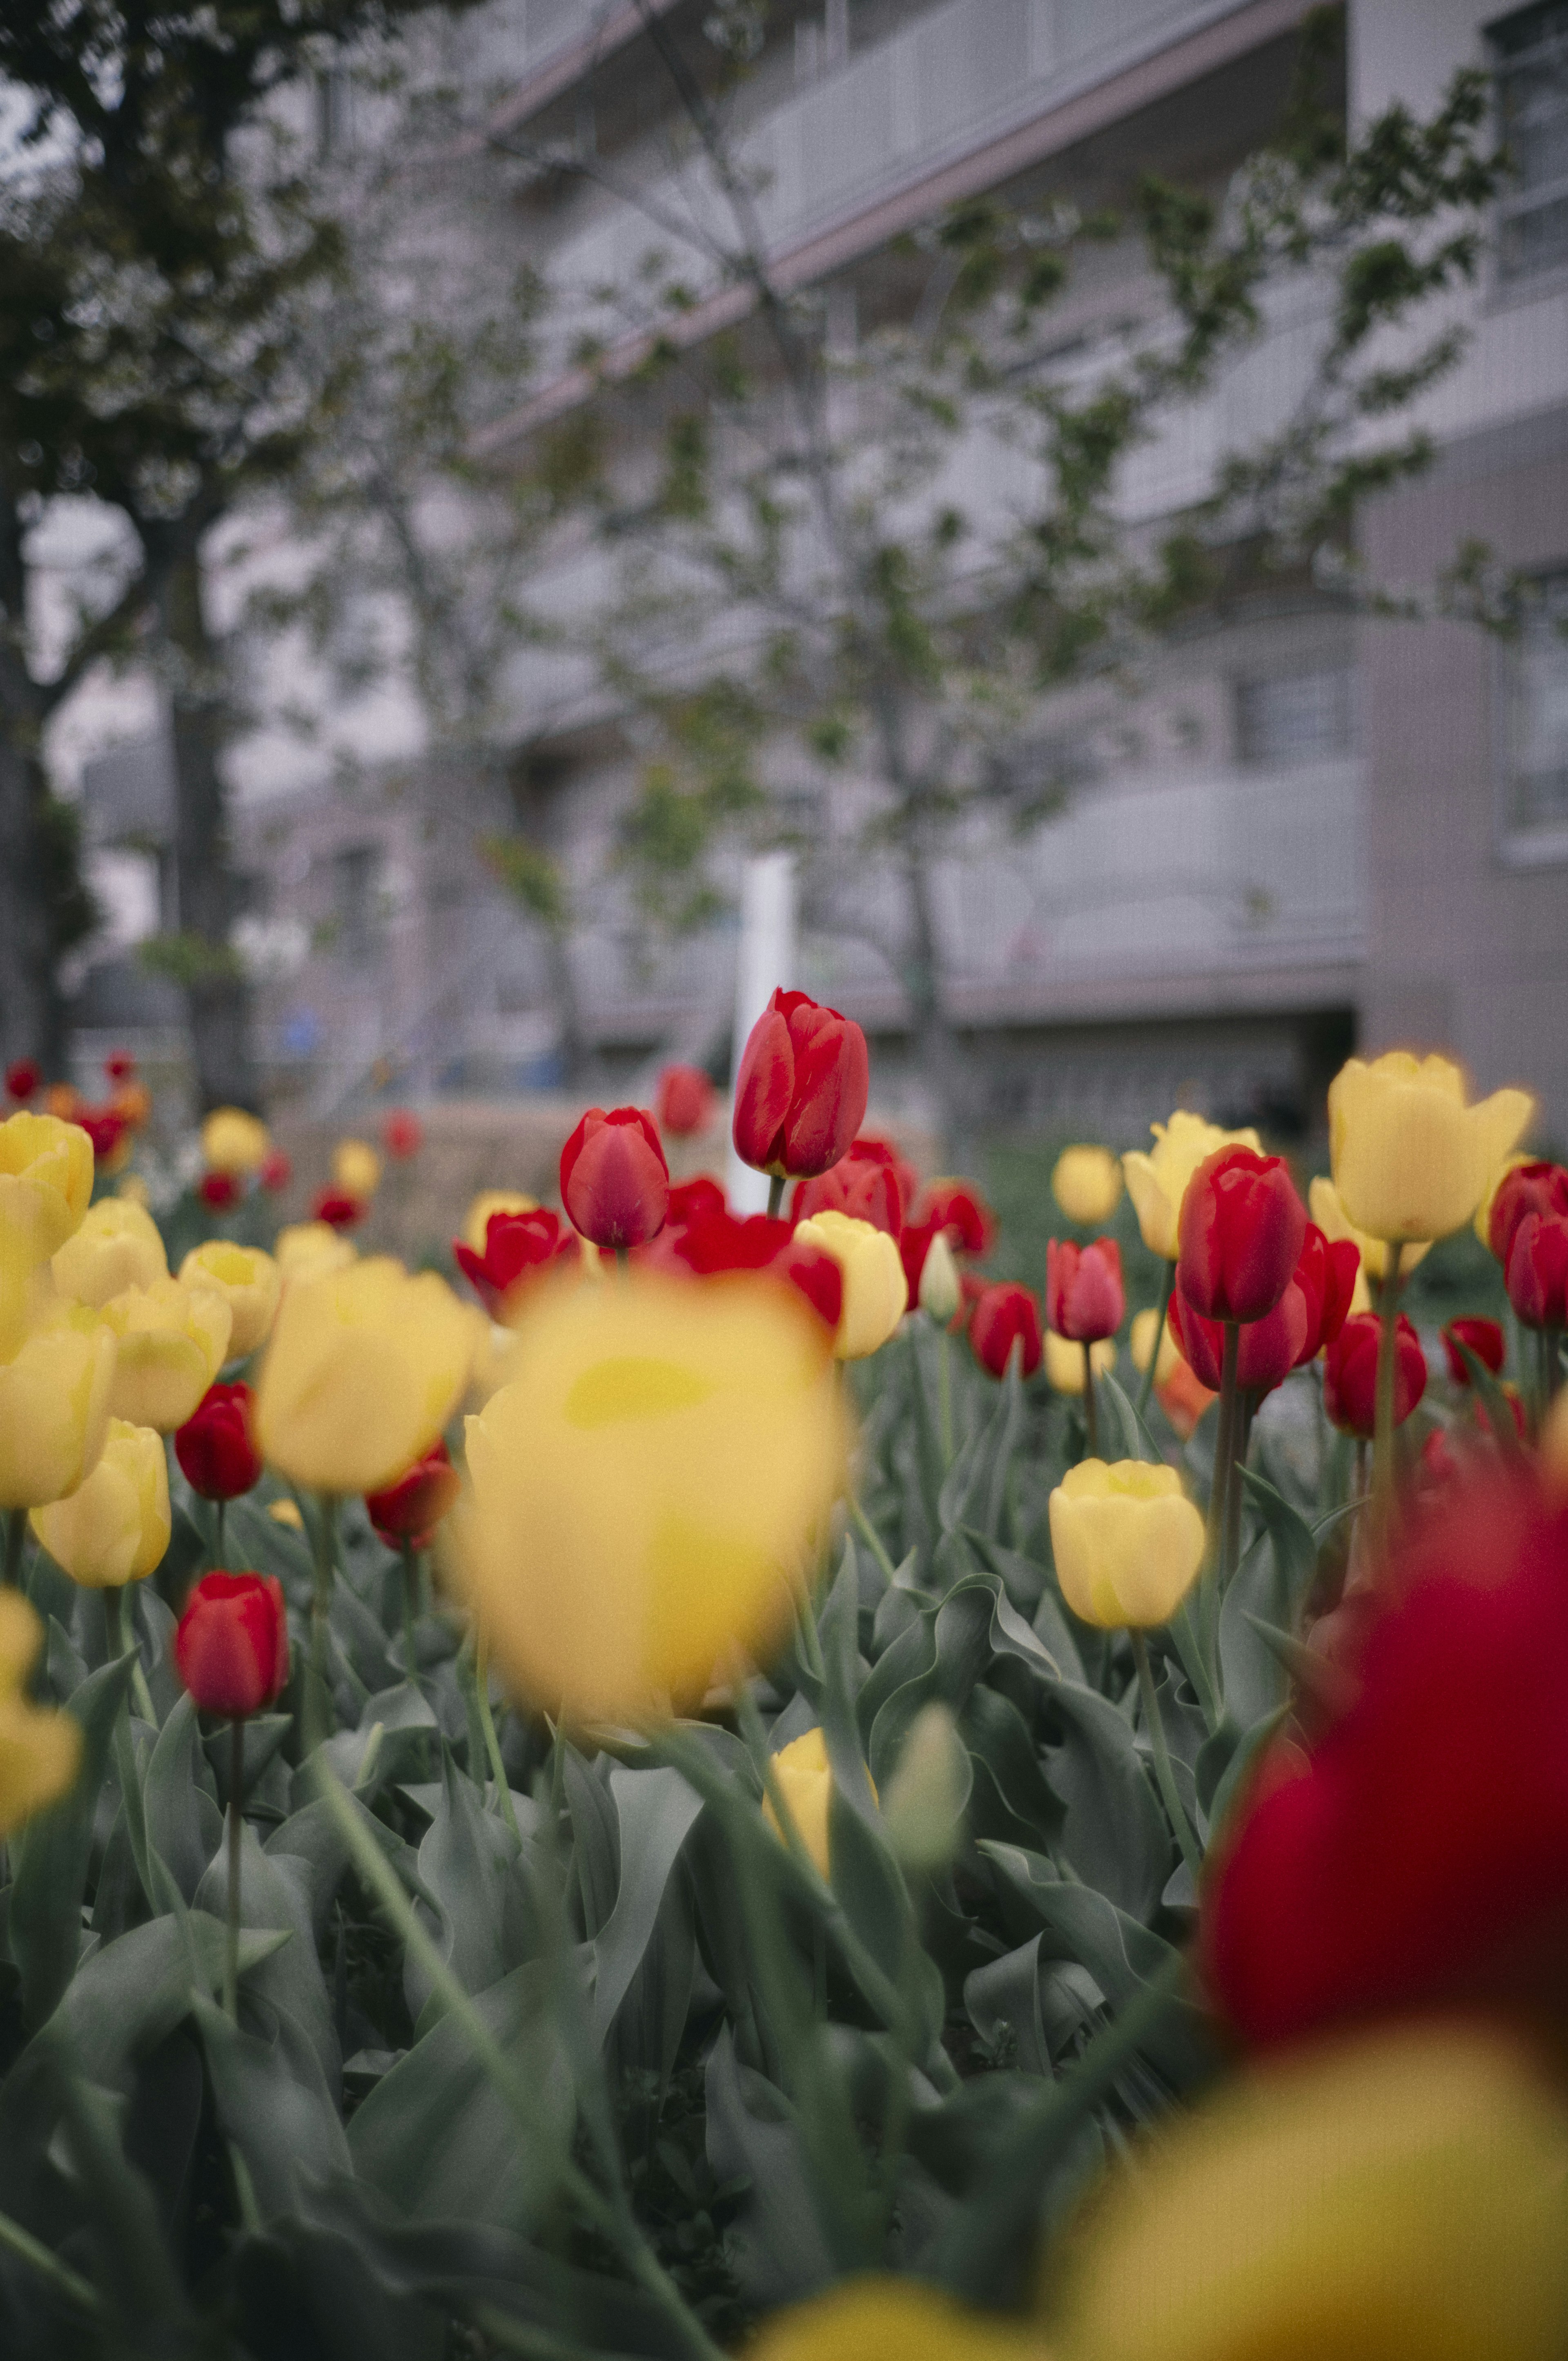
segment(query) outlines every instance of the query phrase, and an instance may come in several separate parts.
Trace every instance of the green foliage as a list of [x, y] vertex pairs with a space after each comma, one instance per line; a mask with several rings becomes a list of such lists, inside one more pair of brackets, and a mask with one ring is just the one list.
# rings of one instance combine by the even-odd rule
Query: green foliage
[[552, 929], [559, 930], [567, 921], [569, 904], [565, 881], [559, 863], [546, 851], [521, 836], [491, 835], [481, 838], [478, 849], [487, 867], [521, 907]]
[[188, 931], [160, 933], [137, 945], [137, 961], [150, 973], [162, 975], [184, 990], [199, 990], [204, 983], [238, 979], [244, 972], [239, 954], [226, 945], [214, 944], [208, 938]]

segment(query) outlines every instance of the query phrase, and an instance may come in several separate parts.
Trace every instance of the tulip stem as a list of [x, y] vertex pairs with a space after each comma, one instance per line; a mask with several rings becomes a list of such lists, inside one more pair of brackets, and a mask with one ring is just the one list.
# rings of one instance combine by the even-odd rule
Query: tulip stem
[[475, 1683], [484, 1743], [491, 1774], [497, 1786], [499, 1803], [511, 1833], [521, 1845], [521, 1839], [509, 1781], [503, 1763], [488, 1695], [488, 1644], [482, 1632], [476, 1632]]
[[303, 1751], [307, 1759], [329, 1736], [331, 1705], [327, 1684], [329, 1615], [334, 1567], [338, 1500], [334, 1494], [323, 1491], [318, 1495], [314, 1533], [314, 1577], [311, 1614], [311, 1642], [303, 1705]]
[[230, 2022], [237, 2026], [237, 1989], [239, 1940], [241, 1923], [241, 1859], [242, 1855], [245, 1721], [237, 1715], [232, 1719], [227, 1813], [227, 1901], [223, 2004]]
[[5, 1587], [19, 1587], [27, 1515], [26, 1509], [15, 1506], [6, 1512], [4, 1579]]
[[1081, 1344], [1083, 1360], [1085, 1422], [1087, 1456], [1099, 1459], [1098, 1419], [1091, 1345], [1086, 1341]]
[[1402, 1243], [1397, 1240], [1388, 1243], [1386, 1274], [1379, 1297], [1379, 1332], [1376, 1382], [1372, 1491], [1372, 1532], [1375, 1546], [1380, 1548], [1386, 1543], [1393, 1508], [1395, 1482], [1394, 1453], [1398, 1307]]
[[1167, 1260], [1163, 1267], [1163, 1277], [1157, 1324], [1150, 1356], [1142, 1376], [1136, 1406], [1140, 1420], [1146, 1416], [1164, 1338], [1177, 1268], [1175, 1260]]
[[847, 1496], [851, 1515], [871, 1549], [890, 1585], [894, 1581], [896, 1570], [889, 1554], [865, 1513], [855, 1492], [851, 1489]]
[[1217, 1664], [1219, 1602], [1223, 1576], [1230, 1488], [1230, 1470], [1234, 1452], [1239, 1353], [1239, 1323], [1230, 1320], [1223, 1323], [1222, 1374], [1214, 1458], [1211, 1482], [1208, 1521], [1208, 1544], [1201, 1590], [1200, 1641], [1205, 1664], [1212, 1667]]
[[787, 1175], [781, 1173], [770, 1174], [768, 1206], [767, 1211], [769, 1219], [776, 1219], [780, 1217]]
[[226, 1501], [220, 1499], [215, 1504], [213, 1570], [224, 1569], [225, 1552], [225, 1523]]
[[418, 1591], [418, 1571], [417, 1555], [411, 1537], [406, 1534], [401, 1537], [400, 1547], [402, 1560], [402, 1611], [406, 1676], [411, 1685], [417, 1685], [416, 1616]]
[[156, 1730], [159, 1724], [141, 1660], [124, 1587], [111, 1587], [104, 1591], [106, 1635], [111, 1658], [133, 1653], [132, 1692], [141, 1717]]
[[945, 1474], [952, 1464], [954, 1446], [949, 1351], [950, 1341], [946, 1326], [940, 1325], [938, 1332], [938, 1430]]
[[1150, 1668], [1146, 1642], [1142, 1631], [1135, 1628], [1129, 1631], [1137, 1674], [1143, 1714], [1149, 1731], [1158, 1787], [1180, 1849], [1194, 1880], [1200, 1875], [1202, 1854], [1188, 1819], [1176, 1782]]

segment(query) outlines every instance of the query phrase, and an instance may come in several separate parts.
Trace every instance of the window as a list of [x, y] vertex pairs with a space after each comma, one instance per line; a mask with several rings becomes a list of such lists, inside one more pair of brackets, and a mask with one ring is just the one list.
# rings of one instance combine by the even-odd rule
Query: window
[[1237, 739], [1240, 760], [1250, 766], [1278, 767], [1343, 759], [1354, 750], [1353, 675], [1347, 666], [1245, 680], [1237, 683]]
[[1500, 204], [1498, 215], [1498, 269], [1503, 280], [1518, 280], [1568, 263], [1568, 0], [1546, 0], [1501, 20], [1488, 30], [1498, 91], [1499, 128], [1514, 166], [1514, 178]]
[[332, 855], [334, 945], [343, 958], [357, 965], [370, 961], [378, 948], [379, 908], [379, 851], [373, 844], [345, 847]]
[[1524, 607], [1519, 633], [1504, 653], [1506, 756], [1504, 829], [1517, 849], [1527, 852], [1568, 849], [1568, 570], [1537, 578]]

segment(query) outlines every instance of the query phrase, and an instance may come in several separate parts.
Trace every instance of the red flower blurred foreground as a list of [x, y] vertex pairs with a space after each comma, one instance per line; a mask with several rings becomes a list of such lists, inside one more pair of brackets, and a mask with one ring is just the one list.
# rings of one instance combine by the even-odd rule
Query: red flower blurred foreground
[[1493, 1197], [1488, 1221], [1488, 1243], [1497, 1260], [1507, 1269], [1516, 1231], [1530, 1213], [1548, 1218], [1568, 1216], [1568, 1170], [1549, 1161], [1533, 1161], [1516, 1166], [1505, 1174]]
[[367, 1210], [366, 1202], [344, 1191], [329, 1187], [318, 1192], [313, 1203], [313, 1218], [336, 1230], [344, 1230], [356, 1225]]
[[36, 1094], [42, 1082], [42, 1071], [35, 1060], [23, 1058], [12, 1062], [5, 1071], [5, 1087], [10, 1097], [18, 1104], [25, 1104]]
[[1046, 1299], [1047, 1324], [1058, 1334], [1076, 1343], [1094, 1343], [1113, 1335], [1121, 1325], [1125, 1305], [1119, 1249], [1113, 1238], [1101, 1237], [1086, 1247], [1069, 1240], [1051, 1239], [1047, 1244]]
[[582, 1253], [576, 1236], [551, 1210], [535, 1209], [524, 1213], [496, 1212], [488, 1219], [484, 1254], [477, 1254], [463, 1239], [453, 1239], [454, 1257], [492, 1317], [501, 1317], [510, 1291], [563, 1266], [574, 1267]]
[[830, 1330], [837, 1330], [843, 1307], [843, 1273], [837, 1258], [807, 1239], [795, 1237], [790, 1223], [760, 1214], [740, 1220], [722, 1209], [703, 1214], [684, 1227], [673, 1248], [674, 1261], [698, 1274], [710, 1274], [736, 1270], [769, 1271], [788, 1280], [803, 1294]]
[[[1280, 1384], [1292, 1368], [1306, 1364], [1341, 1334], [1353, 1296], [1360, 1254], [1349, 1241], [1330, 1242], [1315, 1224], [1308, 1221], [1295, 1273], [1275, 1309], [1261, 1319], [1242, 1324], [1238, 1341], [1237, 1382], [1242, 1391], [1260, 1396]], [[1183, 1298], [1179, 1278], [1169, 1308], [1169, 1323], [1179, 1351], [1201, 1384], [1212, 1392], [1219, 1390], [1223, 1367], [1223, 1329], [1219, 1322], [1203, 1319]]]
[[1278, 1746], [1261, 1771], [1250, 1806], [1208, 1875], [1202, 1934], [1206, 1982], [1224, 2015], [1252, 2042], [1277, 2043], [1336, 2020], [1434, 2003], [1544, 2003], [1561, 2019], [1568, 1989], [1568, 1718], [1563, 1711], [1563, 1664], [1568, 1664], [1568, 1509], [1549, 1509], [1530, 1477], [1476, 1480], [1422, 1516], [1386, 1576], [1387, 1600], [1350, 1651], [1354, 1699], [1308, 1756]]
[[423, 1143], [423, 1127], [418, 1116], [408, 1109], [394, 1109], [386, 1115], [382, 1129], [383, 1145], [389, 1158], [398, 1161], [409, 1160], [418, 1154]]
[[194, 1587], [175, 1634], [175, 1660], [180, 1677], [201, 1710], [232, 1719], [247, 1717], [271, 1707], [288, 1681], [290, 1658], [288, 1627], [283, 1591], [276, 1577], [247, 1573], [214, 1572], [206, 1576]]
[[560, 1191], [568, 1215], [578, 1233], [603, 1249], [634, 1247], [655, 1236], [663, 1225], [669, 1203], [669, 1172], [654, 1123], [643, 1110], [624, 1106], [607, 1113], [598, 1107], [588, 1110], [566, 1142], [560, 1162]]
[[746, 1164], [776, 1175], [808, 1179], [825, 1171], [846, 1154], [864, 1118], [869, 1096], [869, 1059], [863, 1033], [858, 1025], [800, 993], [779, 989], [748, 1038], [738, 1073], [732, 1136], [736, 1152]]
[[1468, 1387], [1472, 1380], [1459, 1347], [1465, 1346], [1494, 1376], [1501, 1373], [1506, 1356], [1506, 1345], [1501, 1323], [1487, 1317], [1458, 1317], [1444, 1324], [1442, 1334], [1451, 1376], [1457, 1386]]
[[438, 1443], [390, 1486], [366, 1497], [366, 1505], [373, 1528], [386, 1545], [395, 1548], [407, 1542], [416, 1548], [427, 1547], [435, 1527], [455, 1501], [461, 1484], [444, 1441]]
[[203, 1174], [197, 1185], [197, 1193], [202, 1202], [213, 1211], [228, 1211], [240, 1202], [241, 1191], [240, 1182], [236, 1175], [222, 1171], [209, 1171]]
[[1038, 1309], [1031, 1290], [1019, 1284], [1007, 1282], [984, 1286], [977, 1295], [968, 1322], [970, 1340], [977, 1359], [994, 1378], [1003, 1377], [1015, 1346], [1021, 1347], [1021, 1375], [1031, 1377], [1041, 1364], [1043, 1342]]
[[664, 1067], [658, 1077], [654, 1112], [660, 1130], [670, 1137], [687, 1137], [707, 1129], [715, 1116], [718, 1094], [712, 1081], [706, 1071], [690, 1064], [675, 1063]]
[[862, 1220], [897, 1239], [903, 1227], [904, 1200], [897, 1153], [880, 1139], [857, 1137], [842, 1159], [824, 1173], [798, 1183], [793, 1192], [790, 1211], [793, 1221], [806, 1220], [824, 1211], [837, 1211]]
[[242, 1382], [212, 1386], [188, 1422], [175, 1432], [174, 1445], [177, 1460], [193, 1491], [208, 1501], [225, 1501], [248, 1492], [260, 1478], [263, 1464], [253, 1436], [251, 1389]]
[[1179, 1225], [1179, 1282], [1187, 1303], [1206, 1320], [1246, 1322], [1261, 1319], [1279, 1302], [1296, 1270], [1305, 1238], [1307, 1214], [1282, 1159], [1263, 1157], [1242, 1146], [1228, 1146], [1200, 1163], [1182, 1197]]
[[[1331, 1421], [1343, 1430], [1365, 1440], [1374, 1434], [1379, 1324], [1376, 1315], [1364, 1312], [1346, 1321], [1340, 1335], [1327, 1352], [1324, 1364], [1324, 1409]], [[1402, 1424], [1420, 1402], [1427, 1382], [1427, 1365], [1414, 1327], [1401, 1312], [1397, 1328], [1393, 1414], [1395, 1425]]]

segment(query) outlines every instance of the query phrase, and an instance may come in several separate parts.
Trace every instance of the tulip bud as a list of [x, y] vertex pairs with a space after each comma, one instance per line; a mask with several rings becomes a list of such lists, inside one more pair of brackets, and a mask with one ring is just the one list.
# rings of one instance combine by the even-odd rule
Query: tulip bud
[[206, 1575], [194, 1586], [175, 1633], [174, 1653], [179, 1676], [201, 1710], [229, 1719], [243, 1719], [271, 1708], [289, 1678], [290, 1651], [286, 1607], [281, 1586], [275, 1576], [218, 1571]]
[[389, 1112], [383, 1124], [382, 1139], [387, 1155], [395, 1161], [408, 1161], [418, 1154], [423, 1143], [423, 1127], [418, 1116], [408, 1109], [396, 1109]]
[[0, 1361], [0, 1509], [35, 1508], [75, 1492], [96, 1466], [107, 1431], [116, 1353], [113, 1337], [86, 1308], [54, 1304], [28, 1328], [10, 1357]]
[[42, 1082], [42, 1072], [36, 1060], [29, 1058], [23, 1058], [14, 1061], [6, 1068], [5, 1079], [7, 1094], [20, 1106], [35, 1097]]
[[843, 1299], [834, 1346], [835, 1357], [843, 1360], [864, 1358], [877, 1351], [895, 1332], [908, 1306], [907, 1286], [896, 1240], [885, 1232], [844, 1213], [829, 1210], [796, 1225], [795, 1241], [824, 1250], [839, 1266], [842, 1280]]
[[[1083, 1347], [1047, 1329], [1043, 1337], [1043, 1365], [1047, 1382], [1053, 1390], [1068, 1396], [1082, 1396], [1085, 1380]], [[1089, 1346], [1092, 1372], [1097, 1378], [1114, 1370], [1117, 1348], [1113, 1339], [1104, 1339]]]
[[1470, 1373], [1459, 1347], [1464, 1346], [1494, 1376], [1500, 1375], [1506, 1357], [1506, 1346], [1502, 1324], [1490, 1319], [1477, 1316], [1456, 1318], [1445, 1323], [1441, 1334], [1451, 1376], [1454, 1384], [1464, 1389], [1471, 1384]]
[[260, 1186], [270, 1193], [278, 1193], [289, 1187], [292, 1178], [292, 1161], [284, 1150], [274, 1148], [268, 1151], [258, 1169], [258, 1177]]
[[977, 1298], [970, 1318], [968, 1334], [977, 1360], [993, 1378], [1003, 1378], [1016, 1352], [1021, 1377], [1027, 1378], [1039, 1367], [1043, 1353], [1038, 1308], [1031, 1290], [1015, 1282], [986, 1284]]
[[995, 1213], [975, 1189], [963, 1180], [937, 1178], [927, 1182], [915, 1201], [912, 1218], [946, 1231], [956, 1252], [983, 1257], [995, 1243], [998, 1226]]
[[166, 1459], [161, 1437], [150, 1428], [111, 1418], [103, 1452], [92, 1474], [72, 1495], [29, 1512], [33, 1533], [64, 1572], [84, 1588], [118, 1587], [154, 1573], [168, 1549], [171, 1528]]
[[945, 1230], [938, 1230], [927, 1247], [918, 1281], [918, 1307], [938, 1324], [945, 1327], [957, 1313], [960, 1298], [959, 1280], [957, 1265]]
[[1466, 1105], [1464, 1074], [1449, 1060], [1395, 1050], [1368, 1064], [1353, 1057], [1335, 1078], [1327, 1095], [1333, 1180], [1346, 1216], [1358, 1228], [1390, 1243], [1442, 1237], [1471, 1219], [1493, 1173], [1519, 1139], [1533, 1114], [1533, 1101], [1524, 1091], [1502, 1090], [1476, 1105]]
[[166, 1433], [186, 1423], [226, 1358], [233, 1318], [225, 1299], [203, 1287], [193, 1290], [167, 1277], [147, 1286], [128, 1289], [104, 1303], [100, 1317], [115, 1337], [116, 1358], [109, 1405], [115, 1416]]
[[[1324, 1411], [1340, 1429], [1365, 1440], [1372, 1438], [1375, 1430], [1376, 1370], [1380, 1323], [1374, 1314], [1360, 1314], [1347, 1320], [1338, 1339], [1327, 1349], [1324, 1361]], [[1420, 1401], [1427, 1381], [1427, 1366], [1416, 1332], [1405, 1314], [1398, 1316], [1394, 1396], [1394, 1422], [1402, 1424]]]
[[233, 1174], [223, 1172], [207, 1172], [203, 1175], [197, 1185], [197, 1193], [203, 1204], [211, 1212], [231, 1211], [241, 1200], [241, 1183]]
[[56, 1252], [50, 1268], [60, 1293], [89, 1306], [100, 1307], [129, 1288], [148, 1288], [169, 1275], [162, 1236], [146, 1208], [133, 1199], [117, 1195], [91, 1205], [72, 1236]]
[[495, 1212], [490, 1216], [481, 1251], [475, 1251], [463, 1237], [453, 1241], [454, 1257], [492, 1318], [502, 1321], [515, 1315], [531, 1280], [582, 1269], [581, 1240], [554, 1213], [536, 1207], [524, 1213]]
[[655, 1101], [655, 1116], [661, 1132], [674, 1138], [691, 1137], [707, 1129], [713, 1121], [718, 1106], [718, 1094], [709, 1075], [701, 1069], [683, 1062], [663, 1067], [658, 1078]]
[[366, 1496], [366, 1507], [374, 1529], [386, 1545], [395, 1548], [406, 1542], [420, 1549], [427, 1547], [437, 1524], [446, 1514], [458, 1495], [461, 1481], [452, 1465], [444, 1441], [439, 1441], [389, 1487]]
[[204, 1119], [200, 1135], [203, 1159], [208, 1170], [243, 1176], [258, 1170], [268, 1156], [271, 1141], [265, 1123], [246, 1110], [229, 1106], [215, 1110]]
[[521, 1192], [499, 1190], [488, 1190], [479, 1192], [473, 1198], [464, 1216], [461, 1232], [462, 1240], [475, 1254], [482, 1256], [485, 1252], [490, 1217], [499, 1213], [512, 1214], [539, 1211], [538, 1200]]
[[1306, 1213], [1282, 1159], [1262, 1157], [1241, 1146], [1221, 1149], [1200, 1165], [1184, 1192], [1179, 1229], [1179, 1281], [1185, 1301], [1204, 1318], [1221, 1322], [1258, 1320], [1276, 1307], [1293, 1276], [1305, 1240]]
[[349, 1267], [356, 1258], [356, 1247], [330, 1225], [319, 1220], [284, 1226], [275, 1237], [273, 1251], [282, 1282], [286, 1285], [300, 1279], [317, 1277]]
[[81, 1723], [69, 1712], [34, 1707], [23, 1685], [43, 1644], [44, 1628], [37, 1614], [18, 1591], [0, 1590], [0, 1839], [7, 1839], [37, 1813], [66, 1794], [78, 1776], [82, 1745]]
[[1568, 1325], [1568, 1214], [1543, 1215], [1533, 1211], [1525, 1213], [1514, 1228], [1506, 1266], [1506, 1282], [1511, 1306], [1521, 1323], [1535, 1329], [1560, 1330]]
[[883, 1802], [884, 1829], [894, 1852], [907, 1870], [938, 1872], [948, 1864], [958, 1848], [972, 1782], [970, 1761], [949, 1708], [939, 1701], [926, 1705], [911, 1722]]
[[1530, 1213], [1551, 1219], [1568, 1215], [1568, 1171], [1552, 1162], [1515, 1158], [1504, 1170], [1491, 1197], [1486, 1229], [1486, 1244], [1506, 1272], [1514, 1238], [1520, 1223]]
[[1065, 1149], [1058, 1159], [1051, 1176], [1051, 1188], [1059, 1206], [1070, 1220], [1084, 1226], [1097, 1225], [1109, 1219], [1121, 1197], [1124, 1188], [1121, 1162], [1108, 1148], [1095, 1145], [1074, 1145]]
[[[1365, 1283], [1367, 1278], [1380, 1285], [1387, 1274], [1389, 1256], [1388, 1243], [1356, 1228], [1347, 1218], [1332, 1180], [1320, 1174], [1310, 1180], [1309, 1197], [1311, 1219], [1332, 1243], [1349, 1242], [1359, 1253], [1362, 1278], [1354, 1308], [1360, 1311], [1370, 1308]], [[1400, 1262], [1401, 1278], [1408, 1278], [1431, 1249], [1431, 1241], [1403, 1243]]]
[[838, 1332], [845, 1300], [845, 1280], [839, 1260], [806, 1229], [793, 1229], [788, 1223], [760, 1214], [739, 1220], [720, 1206], [683, 1224], [672, 1243], [668, 1267], [710, 1276], [731, 1271], [769, 1271], [787, 1280], [802, 1294], [830, 1332]]
[[790, 1208], [794, 1220], [808, 1219], [824, 1211], [839, 1211], [898, 1237], [903, 1224], [903, 1201], [896, 1154], [882, 1140], [856, 1138], [843, 1158], [825, 1173], [796, 1183]]
[[1075, 1343], [1093, 1343], [1116, 1334], [1125, 1310], [1119, 1249], [1114, 1240], [1103, 1236], [1085, 1248], [1072, 1241], [1053, 1239], [1047, 1243], [1046, 1302], [1047, 1325], [1058, 1334]]
[[560, 1168], [561, 1195], [568, 1215], [578, 1233], [603, 1249], [630, 1248], [655, 1236], [664, 1224], [669, 1202], [669, 1171], [655, 1126], [642, 1110], [624, 1106], [608, 1113], [596, 1107], [587, 1112], [563, 1148]]
[[[794, 1827], [820, 1876], [827, 1881], [830, 1872], [829, 1817], [834, 1782], [823, 1731], [816, 1727], [780, 1750], [772, 1760], [773, 1772]], [[763, 1803], [763, 1817], [782, 1842], [786, 1840], [770, 1797]]]
[[331, 1160], [331, 1176], [334, 1188], [366, 1205], [375, 1196], [381, 1177], [382, 1166], [380, 1156], [368, 1142], [356, 1138], [345, 1138], [335, 1143]]
[[773, 1174], [808, 1179], [826, 1170], [846, 1154], [864, 1118], [869, 1094], [869, 1057], [860, 1026], [800, 993], [778, 989], [747, 1040], [737, 1073], [732, 1139], [741, 1161]]
[[270, 1330], [281, 1292], [281, 1273], [272, 1257], [261, 1249], [246, 1247], [221, 1240], [211, 1240], [192, 1249], [183, 1259], [179, 1275], [181, 1283], [192, 1290], [204, 1289], [227, 1303], [232, 1321], [226, 1356], [233, 1360], [247, 1356], [264, 1342]]
[[1122, 1159], [1123, 1173], [1138, 1218], [1142, 1238], [1148, 1250], [1166, 1261], [1175, 1261], [1178, 1252], [1178, 1223], [1187, 1188], [1199, 1165], [1225, 1146], [1241, 1145], [1261, 1154], [1261, 1142], [1254, 1129], [1227, 1132], [1186, 1110], [1177, 1110], [1167, 1124], [1150, 1126], [1157, 1144], [1152, 1153], [1130, 1152]]
[[336, 1187], [329, 1187], [318, 1191], [313, 1202], [312, 1208], [314, 1223], [337, 1233], [355, 1227], [363, 1220], [368, 1210], [367, 1201]]
[[75, 1111], [73, 1121], [86, 1135], [92, 1148], [96, 1170], [100, 1174], [113, 1174], [122, 1168], [129, 1154], [129, 1145], [126, 1136], [129, 1126], [124, 1115], [117, 1106], [80, 1104]]
[[[1277, 1387], [1301, 1360], [1310, 1337], [1308, 1305], [1303, 1290], [1293, 1281], [1272, 1311], [1261, 1319], [1242, 1324], [1238, 1343], [1236, 1382], [1243, 1392], [1259, 1396]], [[1219, 1323], [1203, 1319], [1186, 1301], [1179, 1281], [1169, 1302], [1170, 1329], [1182, 1356], [1201, 1385], [1211, 1393], [1219, 1391], [1222, 1381], [1224, 1331]]]
[[213, 1385], [189, 1420], [174, 1434], [174, 1447], [179, 1465], [196, 1495], [209, 1501], [225, 1501], [249, 1491], [260, 1478], [263, 1465], [253, 1437], [251, 1389], [244, 1383]]
[[93, 1184], [93, 1158], [91, 1141], [80, 1126], [49, 1115], [17, 1112], [0, 1124], [0, 1224], [21, 1243], [32, 1267], [49, 1258], [78, 1228], [87, 1212]]
[[1058, 1579], [1067, 1604], [1081, 1620], [1106, 1629], [1159, 1625], [1170, 1620], [1198, 1573], [1206, 1543], [1203, 1518], [1183, 1493], [1176, 1469], [1137, 1461], [1106, 1462], [1090, 1458], [1070, 1468], [1048, 1499], [1049, 1528]]

